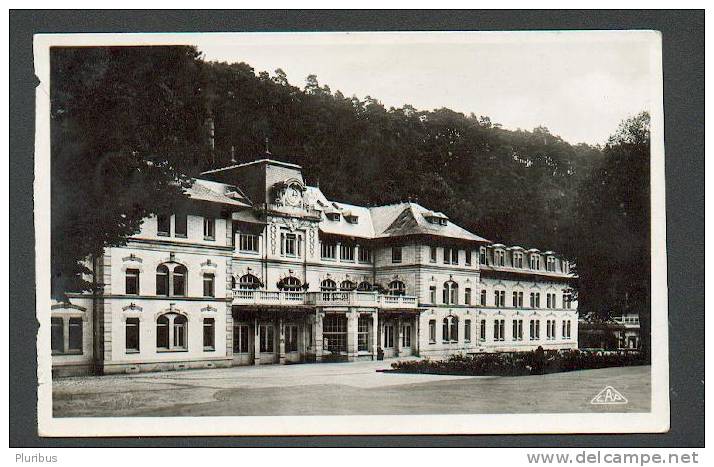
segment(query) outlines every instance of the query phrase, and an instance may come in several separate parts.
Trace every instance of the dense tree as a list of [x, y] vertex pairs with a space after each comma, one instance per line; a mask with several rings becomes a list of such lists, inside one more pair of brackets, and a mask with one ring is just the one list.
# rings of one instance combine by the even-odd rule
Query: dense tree
[[52, 295], [60, 299], [66, 291], [92, 290], [92, 283], [86, 279], [91, 271], [84, 265], [99, 256], [105, 246], [122, 245], [128, 236], [137, 233], [142, 219], [153, 213], [171, 208], [183, 198], [183, 187], [207, 153], [206, 114], [202, 92], [202, 65], [195, 47], [95, 47], [91, 48], [53, 48], [51, 55], [51, 90], [52, 254]]
[[612, 313], [635, 312], [640, 315], [642, 343], [645, 353], [649, 353], [650, 333], [650, 151], [649, 115], [644, 112], [623, 122], [602, 151], [604, 157], [579, 187], [578, 194], [576, 223], [578, 227], [579, 236], [573, 247], [579, 278], [579, 297], [582, 313], [594, 319], [607, 320]]

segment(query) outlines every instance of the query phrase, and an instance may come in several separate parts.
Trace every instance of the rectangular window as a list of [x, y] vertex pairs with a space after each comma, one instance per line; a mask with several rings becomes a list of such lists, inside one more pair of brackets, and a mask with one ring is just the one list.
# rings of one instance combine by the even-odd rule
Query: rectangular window
[[125, 294], [139, 294], [139, 285], [140, 271], [137, 269], [127, 269], [125, 274]]
[[494, 340], [497, 341], [503, 341], [505, 337], [505, 320], [503, 319], [496, 319], [494, 322]]
[[336, 259], [336, 245], [335, 243], [323, 241], [321, 244], [321, 259]]
[[69, 331], [68, 352], [79, 352], [81, 353], [83, 345], [83, 323], [82, 318], [69, 318]]
[[355, 248], [353, 245], [341, 244], [340, 249], [340, 261], [354, 262], [355, 256], [354, 257]]
[[366, 316], [360, 316], [358, 319], [358, 351], [363, 352], [369, 351], [369, 331], [371, 323], [371, 319]]
[[470, 266], [472, 261], [472, 254], [471, 250], [467, 249], [465, 251], [465, 264], [468, 266]]
[[360, 264], [361, 263], [371, 263], [372, 261], [372, 251], [369, 247], [360, 246], [358, 255]]
[[430, 286], [430, 290], [429, 288], [430, 294], [430, 303], [435, 304], [436, 304], [436, 299], [437, 291], [436, 286]]
[[523, 266], [523, 253], [519, 253], [515, 252], [517, 253], [513, 253], [513, 266], [516, 268], [522, 268]]
[[453, 248], [452, 250], [451, 248], [451, 263], [457, 265], [459, 264], [459, 251], [457, 248]]
[[539, 292], [535, 294], [535, 306], [536, 308], [540, 308], [540, 294]]
[[403, 325], [402, 326], [402, 347], [406, 348], [411, 347], [411, 329], [412, 329], [411, 325], [405, 324]]
[[233, 330], [233, 347], [234, 353], [249, 353], [249, 326], [240, 324], [238, 325], [234, 325]]
[[215, 350], [215, 318], [204, 318], [203, 323], [203, 345], [204, 351], [211, 351]]
[[487, 261], [486, 253], [486, 249], [485, 247], [481, 247], [479, 251], [479, 263], [482, 265], [486, 265]]
[[162, 236], [170, 236], [170, 230], [171, 232], [170, 223], [170, 216], [163, 214], [159, 214], [161, 215], [157, 215], [157, 235]]
[[281, 233], [282, 240], [281, 245], [281, 254], [285, 256], [293, 256], [293, 257], [298, 255], [298, 249], [297, 245], [298, 241], [297, 239], [297, 235], [292, 233]]
[[204, 220], [204, 240], [215, 240], [215, 220], [212, 218], [207, 218], [207, 216]]
[[176, 237], [180, 237], [185, 238], [187, 237], [187, 215], [184, 213], [178, 213], [180, 214], [175, 214], [174, 219], [174, 232]]
[[430, 246], [430, 262], [434, 263], [437, 262], [437, 247], [432, 246], [431, 248]]
[[471, 288], [465, 288], [464, 300], [466, 305], [471, 305]]
[[391, 251], [392, 257], [392, 263], [401, 263], [402, 261], [402, 247], [392, 247]]
[[285, 325], [285, 352], [298, 352], [298, 325]]
[[214, 274], [207, 273], [203, 275], [203, 297], [215, 297], [215, 278]]
[[458, 325], [458, 320], [457, 318], [453, 318], [451, 319], [450, 328], [449, 339], [453, 342], [458, 342], [459, 338]]
[[430, 320], [429, 323], [429, 343], [435, 343], [436, 341], [436, 321], [434, 320]]
[[483, 289], [482, 291], [481, 289], [480, 300], [480, 305], [482, 306], [486, 306], [487, 300], [487, 293], [485, 289]]
[[51, 320], [51, 349], [53, 354], [59, 354], [64, 353], [64, 330], [63, 319], [58, 317], [52, 317]]
[[464, 322], [464, 341], [466, 342], [470, 342], [471, 340], [471, 320], [467, 318]]
[[260, 336], [260, 352], [265, 353], [270, 353], [274, 352], [274, 329], [272, 324], [262, 324], [259, 326]]
[[514, 341], [518, 341], [523, 339], [523, 320], [518, 319], [520, 320], [513, 320], [512, 325], [513, 330], [512, 328], [513, 339]]
[[486, 320], [484, 319], [483, 318], [480, 322], [480, 329], [479, 338], [481, 341], [485, 341], [486, 339]]
[[551, 320], [547, 320], [546, 323], [546, 335], [547, 339], [551, 339]]
[[451, 260], [451, 248], [446, 248], [446, 246], [443, 250], [443, 263], [446, 264], [450, 264]]
[[243, 234], [241, 233], [239, 237], [239, 249], [241, 252], [254, 253], [259, 253], [259, 236], [251, 234]]
[[393, 348], [394, 346], [394, 329], [393, 325], [387, 323], [384, 327], [384, 347], [387, 348]]
[[495, 306], [500, 307], [505, 307], [505, 291], [501, 290], [503, 291], [494, 291], [494, 298]]
[[514, 307], [518, 307], [518, 292], [515, 292], [515, 290], [512, 294], [512, 306]]
[[126, 353], [136, 353], [140, 351], [140, 323], [139, 318], [127, 318], [125, 325], [125, 349]]

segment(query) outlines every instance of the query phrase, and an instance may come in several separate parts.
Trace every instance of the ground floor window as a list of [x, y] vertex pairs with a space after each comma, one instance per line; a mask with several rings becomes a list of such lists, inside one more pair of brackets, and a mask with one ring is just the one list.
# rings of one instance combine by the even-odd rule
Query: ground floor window
[[442, 338], [443, 342], [458, 342], [458, 318], [454, 316], [448, 316], [443, 319], [442, 324]]
[[512, 323], [513, 329], [512, 328], [513, 335], [513, 340], [517, 341], [519, 340], [523, 340], [523, 320], [518, 319], [520, 320], [513, 320], [513, 325]]
[[233, 330], [233, 349], [234, 353], [249, 353], [249, 326], [240, 324], [238, 325], [234, 325]]
[[435, 343], [436, 341], [436, 321], [434, 320], [430, 320], [429, 323], [429, 342], [431, 343]]
[[125, 351], [128, 353], [136, 353], [140, 351], [140, 325], [139, 318], [127, 318], [125, 324]]
[[211, 351], [215, 350], [215, 318], [204, 318], [203, 323], [203, 346], [205, 351]]
[[497, 341], [503, 341], [505, 338], [505, 320], [501, 319], [496, 319], [494, 322], [494, 340]]
[[411, 347], [411, 334], [412, 326], [409, 324], [405, 324], [403, 325], [402, 326], [402, 347]]
[[82, 318], [70, 318], [69, 321], [68, 344], [68, 352], [81, 352], [83, 343], [83, 323]]
[[486, 339], [486, 320], [484, 319], [483, 318], [480, 322], [480, 333], [479, 337], [481, 341], [485, 341]]
[[470, 342], [471, 340], [471, 321], [470, 319], [466, 319], [464, 323], [464, 341], [466, 342]]
[[158, 317], [156, 327], [156, 343], [157, 349], [164, 350], [187, 350], [187, 319], [185, 316], [172, 313], [168, 313]]
[[285, 352], [298, 352], [298, 325], [285, 325]]
[[568, 320], [567, 321], [563, 321], [562, 326], [562, 337], [568, 340], [571, 336], [571, 322], [572, 321]]
[[64, 327], [62, 318], [53, 317], [51, 320], [51, 347], [52, 353], [64, 353]]
[[343, 315], [326, 315], [323, 321], [323, 336], [325, 349], [331, 352], [346, 352], [347, 348], [347, 318]]
[[272, 324], [262, 324], [259, 326], [260, 342], [260, 352], [265, 353], [270, 353], [274, 352], [274, 328]]
[[394, 328], [392, 324], [385, 324], [384, 329], [384, 348], [393, 348], [394, 346]]
[[369, 330], [371, 323], [371, 318], [367, 316], [360, 316], [358, 319], [358, 351], [362, 351], [364, 352], [369, 351]]

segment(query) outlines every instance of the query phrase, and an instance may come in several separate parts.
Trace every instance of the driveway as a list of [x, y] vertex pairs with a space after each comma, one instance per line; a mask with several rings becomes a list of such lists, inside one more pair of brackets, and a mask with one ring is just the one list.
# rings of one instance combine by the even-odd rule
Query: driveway
[[[53, 403], [55, 417], [111, 416], [357, 415], [398, 414], [593, 412], [648, 412], [650, 407], [650, 366], [599, 369], [537, 376], [505, 377], [476, 377], [382, 373], [376, 370], [389, 368], [390, 361], [365, 362], [254, 366], [175, 372], [66, 378], [53, 381]], [[628, 399], [628, 404], [610, 405], [594, 405], [589, 402], [606, 386], [611, 386]]]

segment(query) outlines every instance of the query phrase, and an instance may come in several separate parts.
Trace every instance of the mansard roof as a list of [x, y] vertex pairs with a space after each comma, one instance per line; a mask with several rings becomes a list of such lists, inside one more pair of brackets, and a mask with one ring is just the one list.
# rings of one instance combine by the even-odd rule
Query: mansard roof
[[246, 208], [251, 206], [250, 200], [236, 187], [222, 183], [200, 179], [196, 179], [190, 188], [186, 189], [186, 194], [192, 199], [217, 203]]
[[426, 217], [433, 216], [434, 212], [414, 202], [408, 202], [393, 205], [370, 208], [373, 218], [377, 238], [394, 237], [414, 235], [426, 235], [478, 242], [489, 242], [489, 241], [447, 220], [444, 225], [430, 223]]

